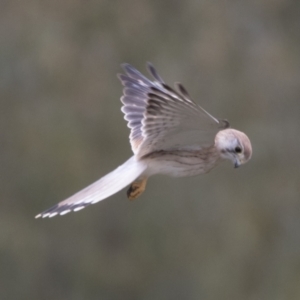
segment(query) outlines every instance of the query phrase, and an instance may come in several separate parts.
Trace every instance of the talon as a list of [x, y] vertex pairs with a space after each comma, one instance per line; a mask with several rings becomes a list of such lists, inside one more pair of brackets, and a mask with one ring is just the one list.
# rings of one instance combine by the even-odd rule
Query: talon
[[127, 191], [127, 196], [129, 200], [133, 200], [140, 196], [145, 190], [147, 181], [147, 178], [143, 178], [133, 182], [130, 186], [128, 190]]

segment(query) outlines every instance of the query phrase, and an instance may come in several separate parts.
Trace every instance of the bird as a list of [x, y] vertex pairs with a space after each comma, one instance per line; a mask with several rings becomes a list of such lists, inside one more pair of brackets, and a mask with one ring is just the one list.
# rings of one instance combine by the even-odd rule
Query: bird
[[123, 93], [121, 100], [123, 105], [121, 109], [130, 131], [129, 138], [133, 155], [123, 164], [97, 181], [63, 201], [37, 215], [36, 218], [51, 218], [57, 215], [64, 215], [72, 211], [78, 211], [92, 204], [96, 203], [109, 197], [128, 186], [127, 195], [130, 201], [140, 196], [145, 190], [148, 178], [153, 175], [160, 174], [176, 177], [187, 177], [207, 173], [223, 161], [229, 160], [236, 168], [250, 160], [252, 153], [251, 142], [245, 133], [231, 128], [227, 120], [215, 118], [194, 101], [181, 83], [175, 83], [174, 88], [165, 83], [152, 64], [147, 62], [147, 69], [153, 79], [149, 79], [128, 63], [122, 65], [125, 74], [117, 74], [123, 86]]

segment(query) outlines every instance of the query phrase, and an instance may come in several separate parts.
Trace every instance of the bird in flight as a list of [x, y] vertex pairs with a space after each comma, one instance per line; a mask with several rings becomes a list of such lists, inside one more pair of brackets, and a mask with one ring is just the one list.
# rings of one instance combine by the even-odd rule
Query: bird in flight
[[49, 218], [59, 215], [64, 215], [72, 211], [78, 211], [90, 205], [105, 199], [129, 185], [127, 195], [130, 200], [134, 200], [144, 192], [148, 178], [156, 174], [162, 174], [174, 177], [185, 177], [207, 173], [221, 162], [227, 160], [231, 161], [236, 168], [251, 159], [252, 149], [250, 139], [242, 132], [229, 128], [229, 123], [225, 120], [221, 120], [214, 117], [193, 101], [182, 84], [176, 83], [174, 89], [165, 83], [152, 65], [148, 62], [147, 67], [154, 80], [150, 80], [129, 64], [122, 65], [126, 73], [118, 76], [124, 88], [121, 100], [123, 104], [122, 111], [130, 129], [130, 142], [133, 154], [126, 162], [94, 183], [47, 210], [37, 215], [36, 218]]

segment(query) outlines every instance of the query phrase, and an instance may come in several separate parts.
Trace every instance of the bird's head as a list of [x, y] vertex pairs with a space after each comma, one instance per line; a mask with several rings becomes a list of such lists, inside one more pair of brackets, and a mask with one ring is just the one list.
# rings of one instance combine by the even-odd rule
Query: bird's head
[[220, 152], [221, 157], [225, 159], [229, 159], [233, 163], [235, 168], [239, 167], [240, 165], [244, 164], [250, 160], [252, 153], [252, 148], [251, 143], [248, 137], [242, 132], [238, 131], [234, 129], [226, 129], [218, 132], [215, 139], [215, 146]]

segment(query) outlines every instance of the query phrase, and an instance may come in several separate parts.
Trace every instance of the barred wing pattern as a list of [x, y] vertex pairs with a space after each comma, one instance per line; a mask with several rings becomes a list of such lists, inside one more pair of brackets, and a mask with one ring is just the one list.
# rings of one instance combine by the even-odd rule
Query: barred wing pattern
[[128, 123], [128, 127], [131, 129], [130, 140], [133, 152], [139, 157], [141, 157], [155, 151], [163, 150], [201, 148], [213, 145], [216, 133], [221, 129], [227, 128], [230, 124], [226, 121], [216, 119], [193, 101], [183, 86], [179, 83], [176, 84], [176, 89], [173, 89], [164, 82], [150, 63], [148, 63], [148, 69], [155, 81], [151, 81], [130, 65], [126, 64], [122, 65], [127, 75], [121, 73], [119, 77], [124, 87], [123, 94], [121, 100], [123, 104], [122, 110]]

